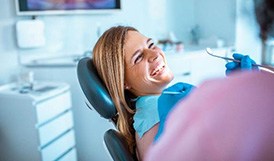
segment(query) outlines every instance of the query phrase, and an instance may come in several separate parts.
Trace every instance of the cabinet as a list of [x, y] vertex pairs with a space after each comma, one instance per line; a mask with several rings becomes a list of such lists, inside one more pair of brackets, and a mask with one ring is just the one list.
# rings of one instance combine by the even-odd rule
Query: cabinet
[[[225, 67], [226, 61], [223, 60], [218, 58], [213, 57], [205, 53], [205, 50], [199, 50], [195, 51], [188, 51], [181, 53], [168, 53], [167, 52], [166, 57], [168, 64], [168, 65], [173, 72], [174, 74], [174, 79], [171, 83], [173, 84], [177, 82], [184, 82], [189, 83], [194, 85], [198, 85], [204, 81], [208, 79], [220, 77], [224, 77], [225, 75]], [[214, 53], [215, 53], [221, 56], [225, 56], [227, 55], [229, 50], [225, 48], [220, 48], [218, 49], [213, 49]]]
[[[58, 81], [69, 83], [70, 87], [72, 103], [72, 107], [74, 119], [74, 125], [76, 140], [77, 156], [78, 160], [83, 161], [111, 161], [109, 154], [106, 150], [103, 143], [103, 138], [105, 131], [111, 128], [115, 128], [114, 124], [107, 121], [103, 118], [95, 111], [89, 109], [85, 103], [85, 97], [79, 83], [77, 78], [76, 67], [47, 66], [49, 67], [30, 67], [26, 68], [30, 71], [33, 71], [35, 76], [35, 80], [48, 80], [54, 82], [60, 82]], [[67, 73], [65, 74], [59, 74], [61, 73]]]
[[11, 161], [28, 161], [32, 160], [39, 161], [50, 161], [54, 160], [71, 161], [76, 161], [77, 159], [75, 144], [74, 128], [73, 119], [73, 114], [71, 108], [71, 95], [69, 86], [64, 83], [39, 82], [34, 85], [34, 89], [26, 93], [20, 93], [20, 89], [17, 88], [16, 84], [9, 84], [0, 87], [0, 156], [0, 160]]

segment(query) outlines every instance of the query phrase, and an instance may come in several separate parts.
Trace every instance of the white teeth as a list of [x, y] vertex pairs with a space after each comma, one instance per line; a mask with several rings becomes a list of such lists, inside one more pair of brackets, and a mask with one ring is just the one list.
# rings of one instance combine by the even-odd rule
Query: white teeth
[[156, 68], [155, 68], [151, 75], [153, 76], [157, 74], [162, 68], [163, 70], [164, 65], [160, 65]]

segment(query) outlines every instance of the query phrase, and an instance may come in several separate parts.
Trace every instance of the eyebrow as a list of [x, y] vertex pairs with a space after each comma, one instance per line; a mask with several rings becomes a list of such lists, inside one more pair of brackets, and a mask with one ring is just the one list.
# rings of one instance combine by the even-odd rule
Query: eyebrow
[[[140, 51], [140, 49], [139, 49], [135, 51], [131, 58], [131, 60], [134, 56], [135, 58], [135, 54], [136, 56]], [[151, 42], [152, 38], [148, 38], [146, 42], [147, 45], [149, 42], [150, 40]], [[149, 47], [150, 49], [151, 44]]]
[[146, 43], [147, 43], [152, 40], [152, 38], [148, 38]]

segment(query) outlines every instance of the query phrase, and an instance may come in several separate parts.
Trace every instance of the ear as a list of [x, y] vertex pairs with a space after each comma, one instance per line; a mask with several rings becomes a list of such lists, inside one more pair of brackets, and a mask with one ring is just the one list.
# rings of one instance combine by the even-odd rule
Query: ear
[[128, 90], [132, 88], [126, 83], [124, 83], [124, 89]]

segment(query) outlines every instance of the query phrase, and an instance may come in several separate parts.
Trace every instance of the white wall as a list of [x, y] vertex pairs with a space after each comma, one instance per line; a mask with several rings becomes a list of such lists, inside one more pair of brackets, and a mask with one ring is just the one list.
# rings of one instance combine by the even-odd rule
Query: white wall
[[16, 74], [17, 66], [17, 59], [16, 55], [17, 51], [15, 40], [15, 33], [14, 24], [16, 21], [14, 11], [14, 1], [8, 0], [1, 0], [0, 2], [6, 5], [1, 5], [0, 8], [0, 62], [1, 66], [0, 71], [0, 84], [2, 84], [8, 82], [13, 79], [16, 79], [12, 76], [15, 72]]
[[194, 23], [199, 25], [201, 29], [201, 38], [216, 37], [214, 36], [224, 39], [225, 42], [230, 45], [234, 45], [235, 33], [235, 19], [236, 13], [235, 15], [236, 7], [236, 1], [234, 0], [196, 0], [194, 1], [195, 11], [195, 21]]
[[167, 4], [167, 26], [168, 30], [174, 32], [178, 39], [186, 43], [190, 40], [190, 31], [193, 26], [194, 26], [195, 22], [195, 16], [194, 1], [186, 0], [169, 0]]
[[209, 39], [212, 37], [219, 37], [225, 40], [228, 45], [234, 45], [235, 35], [235, 10], [236, 12], [235, 6], [236, 1], [234, 0], [190, 0], [192, 1], [186, 0], [169, 0], [167, 4], [167, 29], [174, 32], [178, 38], [187, 44], [191, 42], [191, 36], [190, 31], [195, 25], [199, 25], [200, 29], [200, 35], [202, 39]]

